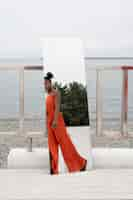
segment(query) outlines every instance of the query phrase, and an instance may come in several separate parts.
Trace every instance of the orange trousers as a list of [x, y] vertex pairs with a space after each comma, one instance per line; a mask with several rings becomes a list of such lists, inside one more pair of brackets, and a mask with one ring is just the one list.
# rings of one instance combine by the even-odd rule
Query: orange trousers
[[59, 173], [58, 168], [58, 147], [60, 144], [61, 151], [65, 162], [67, 166], [69, 172], [80, 171], [81, 168], [83, 168], [86, 162], [86, 159], [82, 157], [81, 156], [77, 151], [73, 143], [72, 142], [70, 137], [67, 131], [62, 113], [60, 112], [58, 116], [58, 121], [57, 126], [56, 128], [52, 128], [50, 122], [47, 123], [48, 131], [48, 143], [50, 155], [51, 171], [51, 173], [56, 174], [58, 174]]

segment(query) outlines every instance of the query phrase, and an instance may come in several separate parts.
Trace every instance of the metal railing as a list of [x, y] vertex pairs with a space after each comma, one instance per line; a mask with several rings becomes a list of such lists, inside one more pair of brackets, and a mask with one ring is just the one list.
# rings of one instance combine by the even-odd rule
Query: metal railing
[[[98, 136], [102, 135], [103, 131], [103, 118], [102, 120], [103, 111], [102, 92], [101, 74], [103, 71], [110, 70], [121, 70], [123, 75], [122, 78], [122, 93], [121, 112], [121, 134], [125, 136], [129, 135], [128, 134], [128, 124], [127, 126], [128, 118], [127, 120], [128, 112], [128, 72], [129, 70], [133, 70], [133, 66], [111, 66], [105, 67], [102, 65], [95, 65], [95, 67], [89, 67], [89, 70], [95, 70], [96, 72], [96, 133]], [[24, 131], [24, 118], [25, 120], [24, 111], [24, 71], [27, 70], [43, 70], [43, 65], [25, 66], [22, 65], [18, 66], [11, 65], [9, 66], [0, 66], [0, 70], [15, 70], [19, 72], [19, 130], [18, 133], [14, 133], [17, 134], [24, 135], [25, 137], [26, 133]], [[29, 148], [31, 152], [32, 149], [32, 136], [29, 136], [30, 140], [30, 144]], [[34, 119], [38, 119], [41, 117], [39, 116], [30, 116], [30, 118]], [[42, 134], [46, 135], [45, 130], [42, 132], [39, 133]], [[17, 119], [18, 121], [18, 118], [16, 118]]]
[[[24, 66], [22, 65], [18, 66], [11, 65], [7, 66], [3, 65], [5, 66], [0, 66], [0, 70], [14, 70], [18, 72], [19, 74], [19, 118], [12, 117], [8, 118], [0, 118], [3, 120], [8, 120], [12, 119], [19, 120], [19, 129], [12, 134], [16, 135], [20, 134], [19, 135], [28, 137], [30, 142], [29, 147], [29, 151], [32, 151], [32, 134], [28, 135], [27, 131], [24, 131], [24, 118], [25, 120], [24, 111], [24, 72], [27, 70], [43, 70], [43, 65], [30, 65]], [[40, 120], [43, 118], [39, 115], [35, 114], [29, 116], [28, 119], [37, 120], [37, 119]], [[46, 135], [45, 130], [41, 130], [43, 131], [37, 132], [37, 135]], [[9, 130], [8, 132], [0, 133], [6, 135], [6, 134], [10, 134]], [[42, 79], [43, 81], [43, 76]], [[35, 133], [34, 134], [35, 136]]]
[[[101, 75], [103, 71], [113, 70], [117, 70], [122, 71], [122, 93], [121, 100], [122, 98], [121, 105], [121, 126], [120, 131], [122, 136], [128, 136], [128, 72], [129, 70], [133, 70], [133, 66], [126, 65], [122, 66], [112, 66], [107, 65], [107, 67], [106, 67], [102, 65], [94, 65], [93, 63], [93, 67], [89, 67], [89, 70], [95, 70], [96, 72], [96, 134], [97, 136], [101, 136], [103, 133], [103, 101], [102, 92], [103, 86], [101, 80]], [[89, 100], [89, 97], [88, 98]]]

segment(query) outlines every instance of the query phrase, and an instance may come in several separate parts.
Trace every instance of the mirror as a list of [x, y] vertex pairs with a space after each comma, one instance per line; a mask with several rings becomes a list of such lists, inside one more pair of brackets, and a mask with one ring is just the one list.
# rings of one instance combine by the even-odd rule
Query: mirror
[[44, 64], [44, 70], [45, 68], [44, 74], [49, 71], [53, 73], [54, 75], [54, 80], [55, 87], [59, 88], [61, 92], [61, 111], [63, 112], [65, 121], [67, 126], [88, 126], [89, 124], [89, 120], [87, 100], [86, 79], [85, 74], [85, 70], [83, 50], [82, 42], [80, 39], [76, 38], [48, 38], [44, 39], [44, 50], [43, 54]]
[[53, 73], [54, 77], [52, 80], [54, 87], [59, 89], [61, 95], [60, 110], [62, 112], [67, 131], [71, 137], [77, 148], [81, 154], [88, 157], [89, 145], [90, 145], [89, 136], [89, 113], [87, 97], [87, 91], [86, 80], [85, 69], [84, 54], [82, 40], [78, 38], [64, 37], [48, 37], [43, 39], [43, 53], [44, 75], [46, 75], [48, 71]]

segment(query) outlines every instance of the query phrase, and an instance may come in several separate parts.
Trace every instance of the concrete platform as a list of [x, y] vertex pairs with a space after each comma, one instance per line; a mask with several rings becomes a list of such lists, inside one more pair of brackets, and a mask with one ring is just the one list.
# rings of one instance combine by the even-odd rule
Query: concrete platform
[[[93, 148], [91, 149], [91, 153], [86, 153], [86, 157], [88, 161], [87, 166], [87, 170], [96, 169], [118, 169], [123, 168], [127, 169], [129, 168], [133, 169], [133, 149], [129, 148], [110, 148], [106, 147], [108, 148]], [[49, 171], [50, 166], [49, 163], [49, 155], [48, 148], [35, 148], [34, 147], [33, 152], [28, 152], [27, 149], [23, 148], [12, 148], [8, 156], [8, 166], [6, 166], [10, 169], [45, 169], [46, 173], [46, 175]], [[59, 171], [60, 173], [64, 173], [68, 172], [68, 170], [63, 158], [60, 147], [59, 150]], [[79, 150], [83, 150], [81, 144]], [[86, 151], [82, 151], [83, 154]]]
[[131, 148], [113, 148], [108, 147], [104, 148], [92, 148], [93, 167], [93, 168], [100, 169], [118, 169], [122, 168], [129, 169], [127, 168], [133, 169], [133, 149]]
[[35, 170], [27, 169], [0, 169], [0, 200], [53, 200], [57, 199], [64, 200], [72, 199], [70, 200], [86, 199], [90, 200], [97, 199], [104, 199], [108, 200], [113, 199], [133, 199], [133, 169], [98, 169], [84, 172], [67, 174], [53, 175], [46, 174], [41, 168], [41, 170], [33, 169]]
[[[133, 199], [133, 149], [109, 148], [95, 148], [91, 149], [90, 142], [90, 136], [85, 134], [75, 134], [78, 132], [78, 128], [77, 131], [73, 132], [70, 131], [71, 136], [77, 148], [82, 155], [87, 157], [88, 163], [93, 164], [93, 169], [88, 166], [88, 170], [84, 172], [69, 173], [65, 172], [65, 166], [62, 159], [61, 162], [61, 169], [63, 169], [65, 173], [62, 173], [58, 175], [52, 175], [48, 174], [48, 152], [42, 149], [38, 150], [32, 154], [32, 152], [26, 152], [25, 150], [15, 151], [16, 150], [11, 151], [8, 158], [10, 162], [9, 169], [0, 169], [0, 200], [56, 200], [54, 199], [63, 200], [76, 200], [83, 199], [94, 200], [102, 199], [107, 200], [116, 199], [120, 200], [124, 199], [126, 200]], [[31, 165], [30, 160], [33, 160]], [[33, 164], [35, 164], [32, 170]], [[25, 169], [21, 169], [25, 166]], [[44, 157], [45, 161], [42, 159]], [[85, 130], [88, 132], [88, 129]], [[22, 156], [20, 160], [20, 156]]]

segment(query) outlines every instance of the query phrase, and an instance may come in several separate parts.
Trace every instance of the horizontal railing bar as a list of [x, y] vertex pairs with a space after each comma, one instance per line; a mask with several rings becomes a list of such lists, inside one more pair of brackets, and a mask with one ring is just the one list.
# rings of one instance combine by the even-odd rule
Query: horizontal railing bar
[[16, 135], [14, 136], [18, 135], [18, 131], [0, 131], [0, 135], [5, 135], [3, 136], [10, 135]]
[[[34, 118], [32, 119], [37, 118], [41, 118], [42, 115], [38, 114], [28, 114], [30, 115], [27, 114], [26, 113], [24, 118], [26, 119], [29, 118]], [[6, 116], [8, 117], [2, 116], [4, 117], [0, 117], [0, 119], [19, 119], [19, 116], [10, 117]]]
[[32, 119], [37, 118], [42, 118], [42, 115], [33, 115], [35, 114], [27, 115], [25, 113], [24, 118], [25, 119], [27, 119], [34, 118]]
[[[32, 136], [30, 137], [34, 136], [32, 137], [40, 136], [44, 135], [44, 132], [42, 131], [32, 131], [28, 130], [30, 131], [24, 131], [23, 134], [20, 135], [26, 137]], [[3, 135], [4, 136], [8, 135], [13, 136], [11, 135], [18, 136], [19, 136], [19, 131], [15, 130], [17, 131], [0, 131], [0, 136]]]
[[19, 115], [18, 117], [0, 117], [0, 120], [7, 120], [5, 119], [12, 120], [18, 120], [19, 119]]
[[110, 56], [106, 57], [100, 57], [96, 56], [98, 57], [92, 57], [94, 56], [90, 57], [86, 56], [83, 58], [86, 60], [133, 60], [133, 57], [108, 57]]
[[121, 66], [115, 65], [114, 66], [110, 65], [109, 67], [109, 64], [107, 68], [105, 64], [105, 66], [97, 64], [96, 63], [94, 67], [92, 63], [92, 66], [90, 63], [90, 66], [87, 66], [87, 70], [95, 70], [93, 71], [98, 70], [102, 70], [100, 71], [107, 70], [120, 70], [123, 68]]
[[37, 65], [35, 66], [24, 66], [24, 70], [43, 70], [43, 65]]
[[18, 65], [4, 65], [0, 64], [0, 70], [22, 70], [20, 69], [29, 70], [43, 70], [43, 65], [20, 65], [22, 64]]
[[[19, 117], [17, 118], [0, 118], [0, 121], [7, 121], [12, 120], [10, 121], [18, 120], [19, 122]], [[43, 120], [43, 118], [35, 117], [34, 118], [28, 117], [24, 117], [24, 120]]]
[[[3, 66], [0, 65], [0, 70], [19, 70], [23, 68], [25, 70], [43, 70], [43, 65], [16, 65], [18, 66], [12, 65], [5, 66], [1, 65]], [[124, 69], [133, 70], [133, 66], [127, 66], [125, 65], [126, 66], [111, 65], [109, 67], [109, 64], [107, 68], [105, 63], [105, 66], [101, 65], [103, 64], [98, 65], [100, 64], [95, 64], [95, 66], [94, 68], [92, 63], [92, 67], [88, 67], [90, 66], [86, 67], [90, 69], [88, 70], [97, 70], [95, 69], [102, 70], [119, 70]]]
[[113, 66], [111, 65], [107, 67], [103, 66], [104, 65], [95, 64], [95, 66], [94, 68], [92, 64], [92, 67], [87, 66], [88, 69], [86, 70], [93, 70], [91, 71], [95, 70], [93, 71], [98, 70], [104, 71], [111, 70], [133, 70], [133, 66], [130, 66], [126, 65], [128, 66], [124, 65], [126, 66], [121, 66], [115, 65]]
[[[24, 119], [43, 119], [41, 114], [25, 114], [24, 117]], [[19, 116], [7, 117], [9, 116], [5, 117], [7, 116], [2, 116], [1, 115], [0, 120], [6, 120], [4, 119], [13, 120], [18, 120], [19, 118]]]
[[133, 70], [133, 66], [122, 66], [121, 68], [124, 70]]
[[5, 71], [10, 70], [15, 70], [16, 71], [17, 70], [18, 71], [22, 69], [23, 67], [24, 66], [19, 67], [21, 66], [11, 66], [7, 65], [9, 66], [0, 66], [0, 70], [4, 70], [2, 71], [7, 70]]

